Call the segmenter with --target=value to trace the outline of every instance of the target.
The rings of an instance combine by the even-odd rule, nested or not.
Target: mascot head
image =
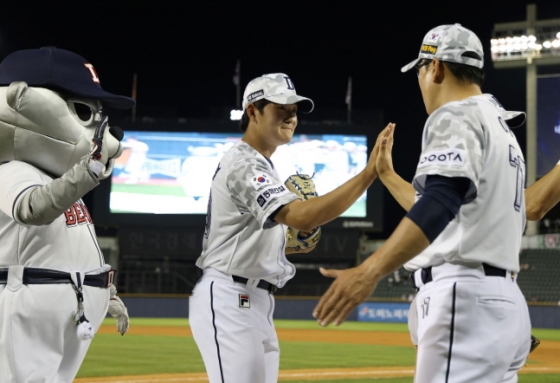
[[[0,163],[15,160],[26,162],[55,177],[59,177],[79,162],[80,158],[89,153],[93,136],[96,128],[103,118],[104,106],[122,109],[132,108],[136,103],[133,99],[108,93],[101,88],[99,78],[93,66],[82,57],[69,51],[52,47],[17,51],[7,56],[0,64]],[[108,177],[113,169],[114,161],[122,152],[121,140],[123,135],[119,128],[107,126],[103,139],[102,158],[105,168],[99,175],[100,179]]]

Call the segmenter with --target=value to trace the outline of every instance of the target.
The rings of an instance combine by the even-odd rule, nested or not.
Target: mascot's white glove
[[[108,310],[109,314],[117,320],[117,328],[118,332],[122,335],[128,330],[129,326],[129,318],[126,306],[124,304],[120,298],[116,295],[117,293],[116,287],[111,283],[110,290],[110,298]]]

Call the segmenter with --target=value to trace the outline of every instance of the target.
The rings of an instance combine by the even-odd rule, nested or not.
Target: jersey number
[[[525,186],[525,163],[520,156],[518,156],[516,151],[514,147],[510,145],[509,155],[509,159],[510,165],[516,168],[517,175],[516,184],[516,195],[514,205],[515,210],[519,212],[521,210],[522,198],[524,192]]]

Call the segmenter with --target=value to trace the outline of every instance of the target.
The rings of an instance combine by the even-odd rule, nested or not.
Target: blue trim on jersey
[[[39,187],[43,185],[37,184],[33,184],[35,185],[31,185],[21,191],[14,200],[12,208],[12,216],[15,220],[15,210],[16,204],[22,194],[29,189],[33,187]]]
[[[210,286],[210,300],[212,316],[212,323],[214,328],[215,334],[215,340],[217,351],[218,360],[220,368],[221,379],[222,383],[224,383],[224,378],[222,364],[221,360],[220,349],[218,339],[217,328],[215,322],[215,313],[213,305],[213,288],[214,282],[212,282]]]
[[[450,367],[452,354],[452,350],[454,334],[455,326],[456,301],[456,287],[457,283],[456,281],[453,285],[452,309],[452,314],[450,328],[450,338],[448,356],[446,375],[445,383],[449,382]]]
[[[427,175],[424,191],[421,198],[415,203],[406,216],[411,219],[423,232],[431,244],[437,237],[455,217],[459,211],[461,205],[466,202],[465,198],[471,182],[468,178],[460,177],[447,177],[436,175]]]

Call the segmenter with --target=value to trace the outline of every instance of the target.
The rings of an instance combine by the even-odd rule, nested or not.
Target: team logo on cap
[[[438,47],[436,46],[425,44],[423,44],[421,48],[421,53],[435,55],[437,51]]]
[[[255,92],[254,92],[248,95],[247,98],[248,102],[250,102],[259,97],[264,96],[264,90],[260,90]]]
[[[441,34],[433,32],[435,33],[431,33],[431,34],[427,40],[427,42],[437,42],[439,39]]]
[[[100,83],[99,77],[98,76],[92,64],[86,63],[84,63],[84,65],[89,71],[92,77],[92,81],[96,83]]]

